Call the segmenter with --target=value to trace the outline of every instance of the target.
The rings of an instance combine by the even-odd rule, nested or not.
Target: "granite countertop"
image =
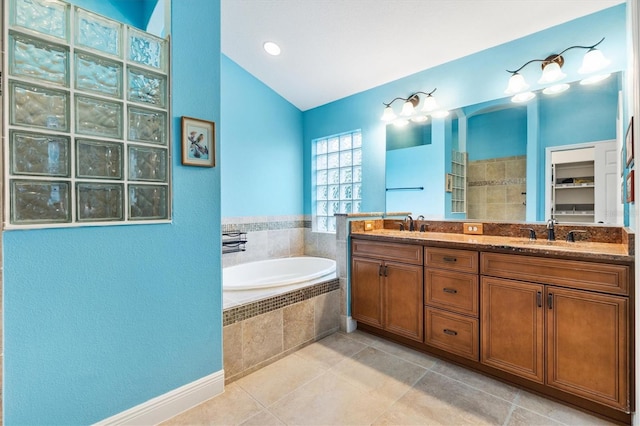
[[[482,235],[474,235],[454,233],[403,231],[386,229],[377,229],[369,231],[352,230],[351,235],[366,239],[408,243],[419,243],[427,246],[455,248],[541,256],[567,259],[632,263],[634,262],[634,256],[629,254],[629,246],[621,243],[579,241],[575,242],[567,242],[563,240],[549,241],[542,239],[531,241],[527,238],[506,236]]]

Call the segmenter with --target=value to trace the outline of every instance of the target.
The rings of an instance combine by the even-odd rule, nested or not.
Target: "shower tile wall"
[[[526,156],[516,156],[493,159],[473,161],[468,162],[467,195],[467,218],[471,219],[504,221],[524,221],[526,217],[525,195],[526,189]]]
[[[314,233],[311,229],[311,216],[293,215],[291,216],[268,216],[226,217],[222,219],[222,231],[240,230],[247,233],[246,252],[227,253],[223,255],[223,267],[260,260],[305,255],[317,256],[335,259],[335,234]]]

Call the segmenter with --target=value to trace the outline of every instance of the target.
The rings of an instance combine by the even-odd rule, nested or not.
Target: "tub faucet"
[[[414,231],[414,223],[413,219],[411,215],[407,215],[405,219],[405,221],[408,221],[409,223],[408,230],[410,231]]]
[[[554,218],[550,218],[547,222],[547,231],[548,235],[547,237],[548,241],[555,241],[555,226],[557,222]]]

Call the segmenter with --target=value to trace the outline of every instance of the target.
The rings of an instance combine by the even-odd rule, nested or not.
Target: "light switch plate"
[[[365,221],[364,230],[367,231],[372,231],[374,226],[374,222],[372,221]]]
[[[483,233],[483,224],[481,223],[464,223],[463,226],[463,233],[465,234],[482,235]]]

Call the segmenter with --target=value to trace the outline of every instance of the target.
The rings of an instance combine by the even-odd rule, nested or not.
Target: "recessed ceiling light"
[[[275,42],[268,41],[263,44],[263,46],[265,51],[269,54],[275,56],[279,55],[281,53],[281,49],[280,48]]]

